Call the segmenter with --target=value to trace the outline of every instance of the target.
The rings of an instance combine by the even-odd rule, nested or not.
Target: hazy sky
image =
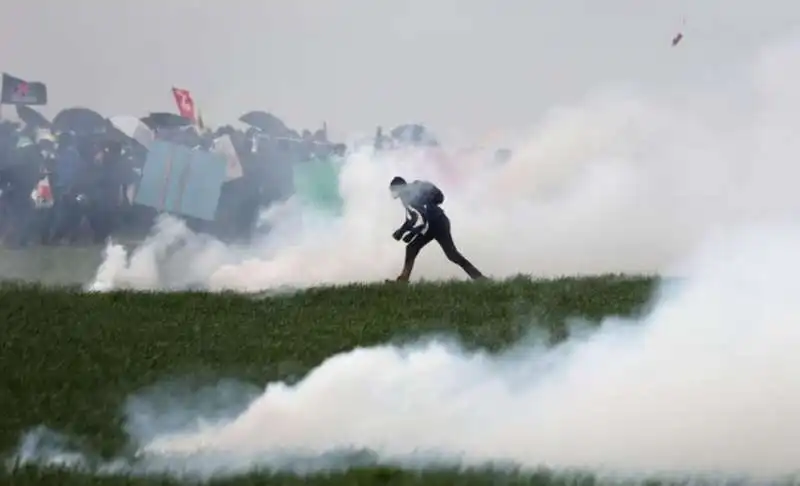
[[[49,83],[51,112],[67,106],[87,105],[109,116],[175,108],[169,88],[174,85],[190,89],[211,124],[230,122],[249,109],[267,109],[297,128],[314,128],[326,119],[334,133],[411,121],[425,121],[435,129],[456,129],[471,134],[483,134],[494,128],[522,127],[535,122],[543,109],[565,101],[576,101],[582,94],[605,83],[624,82],[656,90],[655,85],[679,89],[698,77],[720,75],[718,66],[748,55],[772,36],[793,29],[800,18],[800,2],[793,0],[678,0],[674,1],[612,0],[163,0],[30,0],[5,4],[0,22],[0,69],[21,77]],[[685,40],[676,50],[668,45],[686,15]]]

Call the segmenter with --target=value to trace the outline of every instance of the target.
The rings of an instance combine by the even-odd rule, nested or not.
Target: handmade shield
[[[293,165],[294,182],[296,193],[300,200],[318,209],[334,214],[340,214],[343,206],[343,201],[339,191],[339,173],[342,161],[334,156],[325,158],[313,159]]]
[[[226,179],[226,159],[220,155],[192,149],[164,141],[156,140],[151,144],[134,202],[146,206],[162,211],[209,221],[214,220],[222,186]]]

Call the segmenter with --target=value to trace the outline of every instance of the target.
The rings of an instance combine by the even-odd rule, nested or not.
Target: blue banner
[[[157,140],[151,143],[134,203],[154,208],[160,211],[210,221],[214,220],[219,200],[222,185],[226,179],[226,159],[220,155],[192,149],[172,143]]]

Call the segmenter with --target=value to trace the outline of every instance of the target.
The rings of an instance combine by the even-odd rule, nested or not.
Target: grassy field
[[[404,341],[439,332],[458,335],[467,345],[499,350],[524,336],[534,320],[547,328],[555,341],[565,336],[565,319],[578,316],[594,321],[608,315],[630,315],[641,311],[656,283],[654,279],[606,277],[535,282],[523,278],[500,283],[466,283],[358,286],[318,289],[281,297],[257,298],[228,294],[150,294],[120,293],[84,295],[64,291],[8,286],[0,288],[3,336],[0,354],[2,409],[0,416],[0,451],[13,452],[22,433],[40,424],[86,440],[91,449],[110,458],[126,446],[120,411],[129,395],[167,379],[186,379],[198,385],[229,377],[261,387],[270,381],[296,378],[333,354],[356,347]],[[534,476],[499,475],[488,472],[461,473],[449,472],[414,473],[382,468],[302,479],[258,473],[215,483],[236,485],[265,484],[409,485],[536,484],[595,484],[589,477],[577,482],[542,473]],[[82,476],[73,472],[23,468],[5,477],[5,484],[56,484],[66,486],[96,484],[171,484],[167,479]]]
[[[96,245],[81,247],[59,246],[40,246],[17,249],[6,248],[0,247],[0,280],[5,280],[35,282],[48,285],[80,285],[89,282],[93,277],[103,258],[103,246]]]

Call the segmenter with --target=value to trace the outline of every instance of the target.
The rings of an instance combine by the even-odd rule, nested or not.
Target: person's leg
[[[69,195],[65,195],[60,203],[62,205],[56,207],[58,208],[52,240],[57,243],[65,239],[69,244],[73,244],[77,241],[85,214],[85,208],[76,200],[75,196]]]
[[[60,197],[55,202],[53,209],[53,217],[50,236],[49,240],[54,243],[59,243],[67,234],[71,223],[73,219],[74,204],[71,198],[65,194]]]
[[[27,245],[31,231],[32,205],[30,201],[16,194],[15,197],[11,202],[10,209],[11,234],[10,243],[14,246],[23,246]]]
[[[21,246],[28,246],[32,241],[36,235],[37,212],[31,203],[23,205],[20,205],[19,212],[20,219],[19,224],[19,231],[17,243]]]
[[[411,273],[413,269],[415,261],[422,248],[434,239],[430,230],[426,234],[417,236],[414,240],[407,244],[405,254],[405,260],[403,269],[401,273],[397,278],[397,281],[407,282],[410,278]]]
[[[432,233],[444,252],[447,258],[452,262],[458,265],[473,279],[480,279],[485,278],[481,272],[468,260],[459,252],[455,245],[452,237],[449,218],[445,217],[434,226],[433,224],[429,233]]]
[[[86,215],[93,234],[93,241],[97,244],[105,242],[112,232],[112,216],[113,207],[97,205],[96,204],[89,207]]]

